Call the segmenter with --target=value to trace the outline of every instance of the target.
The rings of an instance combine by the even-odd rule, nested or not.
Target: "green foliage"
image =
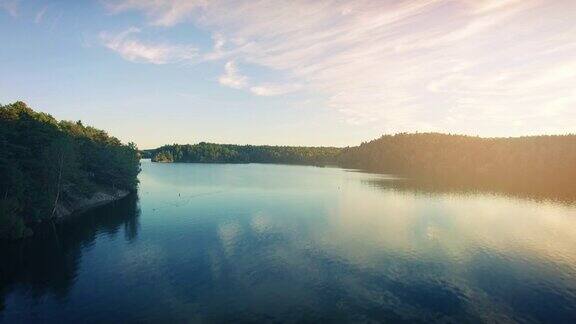
[[[80,122],[58,121],[48,114],[35,112],[22,102],[16,103],[0,107],[0,197],[2,205],[0,220],[5,227],[11,227],[14,233],[20,233],[20,225],[31,220],[50,217],[56,203],[70,193],[87,195],[94,192],[98,187],[109,187],[134,191],[137,185],[137,175],[140,170],[138,152],[134,144],[123,145],[118,139],[110,136],[103,131],[84,125]]]
[[[169,150],[163,150],[159,152],[155,155],[152,158],[154,162],[168,162],[166,163],[174,162],[174,159],[171,151]]]
[[[153,154],[154,154],[155,150],[142,150],[138,152],[140,158],[143,159],[151,159]]]
[[[15,239],[27,236],[32,232],[28,229],[27,229],[22,218],[18,216],[18,202],[13,198],[4,198],[0,200],[0,238]]]
[[[319,165],[334,164],[341,149],[332,147],[305,147],[271,146],[235,145],[225,144],[216,144],[203,142],[193,145],[171,145],[160,147],[152,153],[152,161],[157,162],[182,162],[205,163],[271,163],[290,164]]]

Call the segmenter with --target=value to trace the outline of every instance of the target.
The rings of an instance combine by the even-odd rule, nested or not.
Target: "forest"
[[[421,133],[409,134],[404,133],[393,135],[386,135],[358,146],[345,148],[338,157],[339,165],[343,167],[361,169],[373,172],[396,174],[424,183],[520,191],[525,192],[534,191],[567,193],[576,191],[576,135],[514,137],[508,138],[485,138],[469,136],[432,133]]]
[[[436,133],[401,133],[394,135],[386,135],[358,146],[342,148],[330,147],[302,147],[235,145],[204,143],[189,145],[170,145],[142,152],[142,156],[151,158],[155,162],[233,163],[272,163],[314,165],[337,165],[345,168],[358,169],[373,172],[394,174],[422,182],[437,183],[444,185],[469,185],[477,187],[499,187],[513,190],[524,189],[548,191],[576,191],[576,135],[534,136],[502,138],[484,138],[475,136],[455,135]]]
[[[201,142],[193,145],[180,145],[176,144],[163,146],[155,150],[148,151],[144,151],[143,156],[150,156],[153,162],[178,162],[201,163],[271,163],[286,164],[319,165],[335,164],[342,149],[333,147],[307,147],[273,146],[235,145],[227,144],[217,144]]]
[[[155,149],[141,152],[143,157],[151,158],[155,162],[232,163],[271,163],[313,165],[335,165],[346,168],[363,170],[371,172],[394,174],[410,180],[411,186],[453,188],[460,190],[499,190],[530,194],[545,193],[552,193],[556,196],[573,195],[576,191],[576,135],[553,135],[500,138],[484,138],[476,136],[455,135],[436,133],[401,133],[394,135],[386,135],[358,146],[342,148],[332,147],[300,147],[215,144],[202,142],[194,145],[168,145]]]
[[[138,183],[137,176],[140,170],[138,151],[134,144],[122,144],[117,138],[110,136],[104,131],[85,125],[81,122],[59,121],[47,114],[34,111],[21,101],[0,107],[0,238],[17,238],[26,236],[29,231],[26,224],[54,218],[57,205],[71,195],[87,197],[98,191],[122,189],[128,191],[135,191]]]

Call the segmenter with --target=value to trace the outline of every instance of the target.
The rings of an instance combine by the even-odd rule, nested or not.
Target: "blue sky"
[[[576,132],[576,26],[576,2],[568,0],[483,0],[349,1],[327,0],[309,1],[127,0],[75,1],[0,0],[0,72],[0,103],[21,100],[60,119],[78,120],[105,130],[125,141],[134,141],[144,149],[168,143],[210,142],[294,145],[354,145],[382,134],[406,131],[433,131],[492,136],[513,136],[546,133]]]

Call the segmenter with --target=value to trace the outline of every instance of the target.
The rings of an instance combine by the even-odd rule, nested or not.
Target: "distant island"
[[[121,198],[136,190],[138,181],[137,176],[140,170],[138,151],[134,144],[125,145],[105,132],[89,126],[85,126],[80,122],[58,121],[48,114],[36,112],[21,101],[0,107],[0,238],[14,239],[29,236],[31,232],[26,225],[34,222],[58,220],[79,210]]]

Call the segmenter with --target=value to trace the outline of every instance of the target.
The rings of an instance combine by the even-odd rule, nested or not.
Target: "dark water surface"
[[[33,239],[0,248],[0,322],[154,322],[297,321],[422,322],[576,322],[576,205],[516,198],[486,193],[434,193],[395,187],[385,176],[327,168],[269,165],[153,164],[144,160],[139,195],[93,211],[66,224],[42,229]]]

